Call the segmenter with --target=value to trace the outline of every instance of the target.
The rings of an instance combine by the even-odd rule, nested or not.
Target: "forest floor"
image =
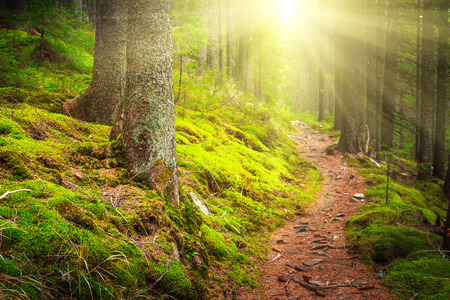
[[[262,260],[258,265],[260,288],[256,289],[253,295],[247,294],[241,294],[241,299],[317,299],[317,298],[350,300],[365,299],[391,299],[396,298],[375,278],[376,272],[363,264],[359,256],[348,251],[349,243],[346,239],[346,222],[366,201],[354,198],[353,194],[363,194],[367,186],[356,169],[346,164],[341,153],[337,151],[330,155],[324,154],[329,147],[337,142],[333,135],[326,134],[312,128],[306,124],[297,122],[298,133],[290,137],[297,142],[300,155],[317,166],[323,174],[323,188],[316,202],[309,207],[294,220],[290,222],[273,234],[269,244],[270,252],[266,260]]]

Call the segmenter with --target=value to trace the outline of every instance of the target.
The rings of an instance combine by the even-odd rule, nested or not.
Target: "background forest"
[[[174,0],[170,11],[165,8],[170,1],[80,0],[5,0],[1,1],[0,68],[0,299],[38,299],[163,298],[188,299],[237,298],[242,290],[257,288],[255,260],[267,258],[265,245],[271,232],[314,200],[321,188],[321,174],[309,163],[299,157],[288,135],[295,131],[290,122],[299,119],[340,137],[333,151],[360,155],[358,159],[346,155],[349,164],[357,165],[370,186],[367,194],[374,202],[365,206],[348,224],[348,237],[367,264],[389,268],[384,282],[401,298],[444,299],[450,292],[450,264],[445,251],[450,249],[448,205],[441,187],[450,198],[450,176],[445,176],[450,134],[446,114],[448,110],[448,34],[449,0],[344,1],[332,0],[301,1],[289,0]],[[126,125],[121,123],[126,113],[138,116],[139,110],[129,112],[123,99],[127,97],[127,71],[143,64],[141,52],[129,47],[128,29],[141,26],[141,32],[172,32],[170,45],[146,45],[148,58],[162,49],[173,62],[173,77],[169,78],[174,109],[180,190],[167,190],[131,174],[127,150],[117,137],[125,136]],[[127,11],[127,5],[160,7],[161,17],[172,20],[163,27],[142,27]],[[176,165],[169,168],[168,177],[176,176]],[[134,61],[126,55],[136,54]]]

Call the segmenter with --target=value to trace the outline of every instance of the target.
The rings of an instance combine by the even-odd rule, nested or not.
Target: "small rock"
[[[340,297],[339,296],[338,300],[352,300],[353,299],[352,296],[346,295],[344,295]]]
[[[341,221],[342,219],[338,217],[337,217],[332,220],[333,221]]]
[[[321,259],[314,259],[303,263],[305,266],[313,266],[322,262],[324,261]]]
[[[372,284],[369,284],[365,285],[358,287],[359,290],[365,290],[374,289],[374,285]]]
[[[311,278],[312,280],[312,276],[306,274],[302,274],[302,277],[305,282],[309,282],[310,280]]]
[[[282,282],[286,282],[287,280],[285,276],[283,275],[279,275],[278,277],[278,281]]]
[[[359,199],[365,199],[365,198],[364,194],[360,193],[357,193],[353,195],[354,198]]]
[[[301,272],[306,271],[304,269],[298,266],[294,266],[294,268],[293,266],[294,270],[299,271],[297,272]]]
[[[295,231],[296,233],[300,232],[304,232],[306,231],[308,226],[306,225],[302,225],[304,224],[296,226]]]
[[[74,173],[74,177],[78,179],[79,180],[83,179],[82,178],[82,175],[78,173]]]
[[[297,296],[292,296],[287,299],[289,300],[297,300],[301,299]]]
[[[386,271],[382,269],[381,271],[380,269],[376,275],[377,280],[378,279],[382,279],[385,278],[386,274]]]
[[[318,286],[320,286],[321,287],[326,285],[322,282],[318,281],[311,281],[308,283]]]
[[[334,235],[332,239],[334,241],[336,241],[338,238],[338,236]]]
[[[317,290],[315,292],[316,295],[322,297],[326,297],[326,295],[323,291]]]
[[[337,214],[336,217],[344,217],[345,215],[345,213],[339,213],[341,214]]]

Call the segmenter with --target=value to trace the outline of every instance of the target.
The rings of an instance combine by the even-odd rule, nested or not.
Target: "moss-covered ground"
[[[177,152],[181,180],[180,207],[172,207],[159,192],[134,181],[129,175],[120,143],[108,141],[110,127],[84,123],[61,114],[62,103],[87,87],[92,61],[92,35],[88,32],[79,33],[72,44],[49,38],[48,47],[57,56],[42,62],[34,59],[36,38],[20,31],[0,31],[2,45],[0,103],[0,196],[9,191],[19,191],[0,198],[0,299],[41,299],[130,299],[146,297],[159,300],[165,295],[178,299],[223,298],[225,294],[231,295],[240,287],[256,287],[254,260],[266,254],[264,244],[272,230],[303,209],[320,189],[320,174],[313,166],[298,157],[294,144],[287,137],[289,122],[256,101],[251,95],[240,92],[230,83],[215,85],[213,75],[197,75],[194,69],[184,83],[183,95],[176,108]],[[201,199],[209,210],[209,215],[203,214],[193,202],[193,197]]]
[[[386,202],[387,178],[387,164],[382,164],[378,167],[366,157],[349,158],[349,162],[357,166],[369,185],[366,195],[369,204],[362,206],[361,211],[348,221],[348,236],[353,245],[353,250],[362,253],[363,260],[377,268],[385,268],[387,273],[383,282],[393,288],[401,297],[410,298],[414,296],[423,299],[446,299],[450,293],[450,261],[439,250],[443,232],[439,219],[445,218],[446,206],[446,201],[442,191],[440,182],[433,183],[417,182],[414,177],[413,163],[397,157],[391,157],[388,197]]]

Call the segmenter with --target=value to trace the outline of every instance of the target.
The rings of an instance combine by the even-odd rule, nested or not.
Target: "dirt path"
[[[355,169],[346,165],[339,153],[332,155],[323,154],[328,146],[335,143],[335,139],[312,128],[300,122],[298,127],[299,133],[292,137],[298,142],[300,156],[317,165],[322,172],[324,180],[322,191],[317,202],[307,209],[305,214],[274,233],[270,243],[271,252],[267,260],[260,263],[258,267],[261,274],[262,289],[256,292],[256,295],[245,295],[243,299],[315,299],[323,297],[327,299],[393,299],[385,287],[380,285],[378,280],[361,262],[358,256],[348,253],[345,247],[349,245],[345,238],[345,223],[358,209],[364,202],[352,199],[352,194],[363,193],[366,187],[364,182]],[[327,286],[340,285],[355,285],[333,289],[319,289],[316,293],[307,288],[315,289],[315,284]],[[309,286],[303,278],[303,274],[311,277]]]

